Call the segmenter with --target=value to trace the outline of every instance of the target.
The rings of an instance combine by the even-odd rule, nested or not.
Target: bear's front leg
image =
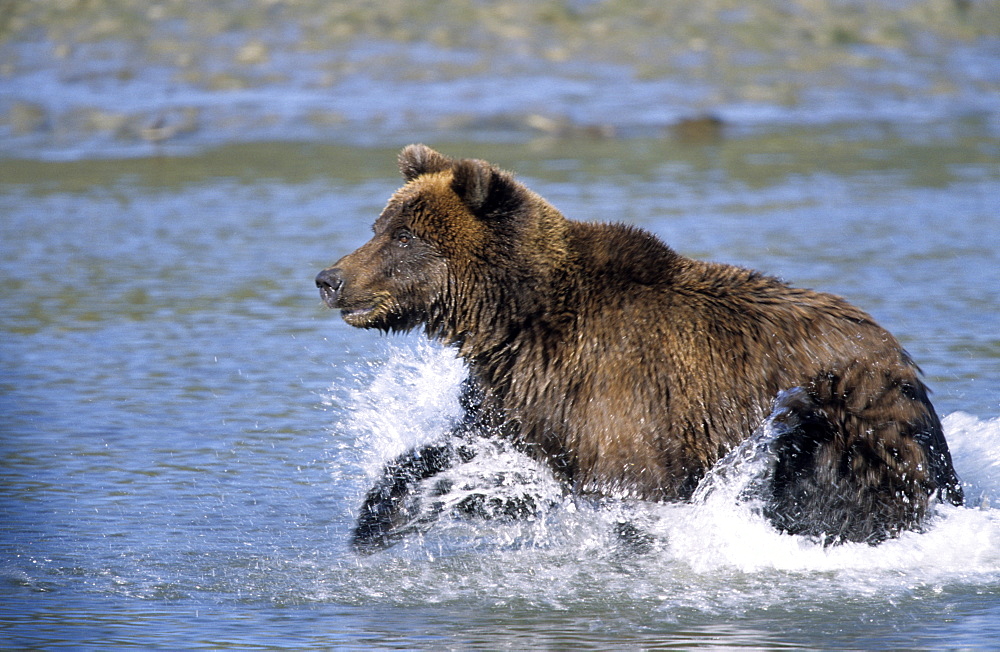
[[[386,465],[378,482],[370,489],[362,506],[352,538],[352,546],[359,552],[371,553],[390,546],[403,536],[416,528],[421,521],[414,522],[420,513],[419,498],[413,494],[420,482],[451,467],[469,455],[464,449],[460,451],[450,444],[420,446],[405,453]]]

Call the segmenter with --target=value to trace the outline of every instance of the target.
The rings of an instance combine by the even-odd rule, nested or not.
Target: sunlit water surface
[[[851,545],[825,549],[807,540],[777,534],[752,513],[718,496],[696,505],[591,504],[567,498],[540,472],[533,477],[548,506],[537,518],[513,523],[444,519],[386,552],[358,557],[346,542],[361,496],[386,458],[443,432],[458,411],[456,392],[465,372],[452,353],[413,336],[388,338],[350,328],[321,306],[311,282],[315,272],[367,239],[370,224],[397,183],[391,150],[265,144],[229,147],[190,157],[48,163],[0,162],[1,329],[0,639],[18,646],[256,647],[549,648],[787,646],[872,648],[993,646],[1000,637],[1000,378],[997,140],[986,127],[952,124],[938,137],[910,138],[873,126],[755,135],[686,148],[659,141],[560,141],[510,146],[434,143],[449,153],[486,157],[512,170],[574,219],[627,221],[650,229],[683,253],[760,268],[796,283],[844,294],[897,334],[925,369],[970,505],[938,508],[928,530],[874,547]],[[655,535],[651,548],[625,549],[612,532],[623,517]],[[466,472],[537,471],[516,455],[498,455]]]

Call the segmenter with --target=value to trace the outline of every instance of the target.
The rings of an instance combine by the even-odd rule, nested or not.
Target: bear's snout
[[[328,268],[321,271],[316,277],[315,281],[320,293],[322,299],[329,308],[336,308],[338,293],[342,287],[344,282],[343,276],[341,270],[337,268]]]

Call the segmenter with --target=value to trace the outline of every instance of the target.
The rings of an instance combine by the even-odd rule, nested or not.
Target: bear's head
[[[429,335],[451,342],[480,337],[538,303],[531,288],[545,278],[564,247],[559,245],[566,221],[554,208],[497,167],[477,159],[451,159],[423,145],[410,145],[402,150],[398,162],[406,184],[395,193],[373,225],[374,238],[315,277],[322,299],[330,308],[338,308],[346,322],[352,326],[402,332],[422,324]]]

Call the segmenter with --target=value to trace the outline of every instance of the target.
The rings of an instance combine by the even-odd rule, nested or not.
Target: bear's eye
[[[409,230],[405,229],[399,229],[394,233],[394,238],[399,244],[403,246],[407,246],[413,239],[413,237]]]

